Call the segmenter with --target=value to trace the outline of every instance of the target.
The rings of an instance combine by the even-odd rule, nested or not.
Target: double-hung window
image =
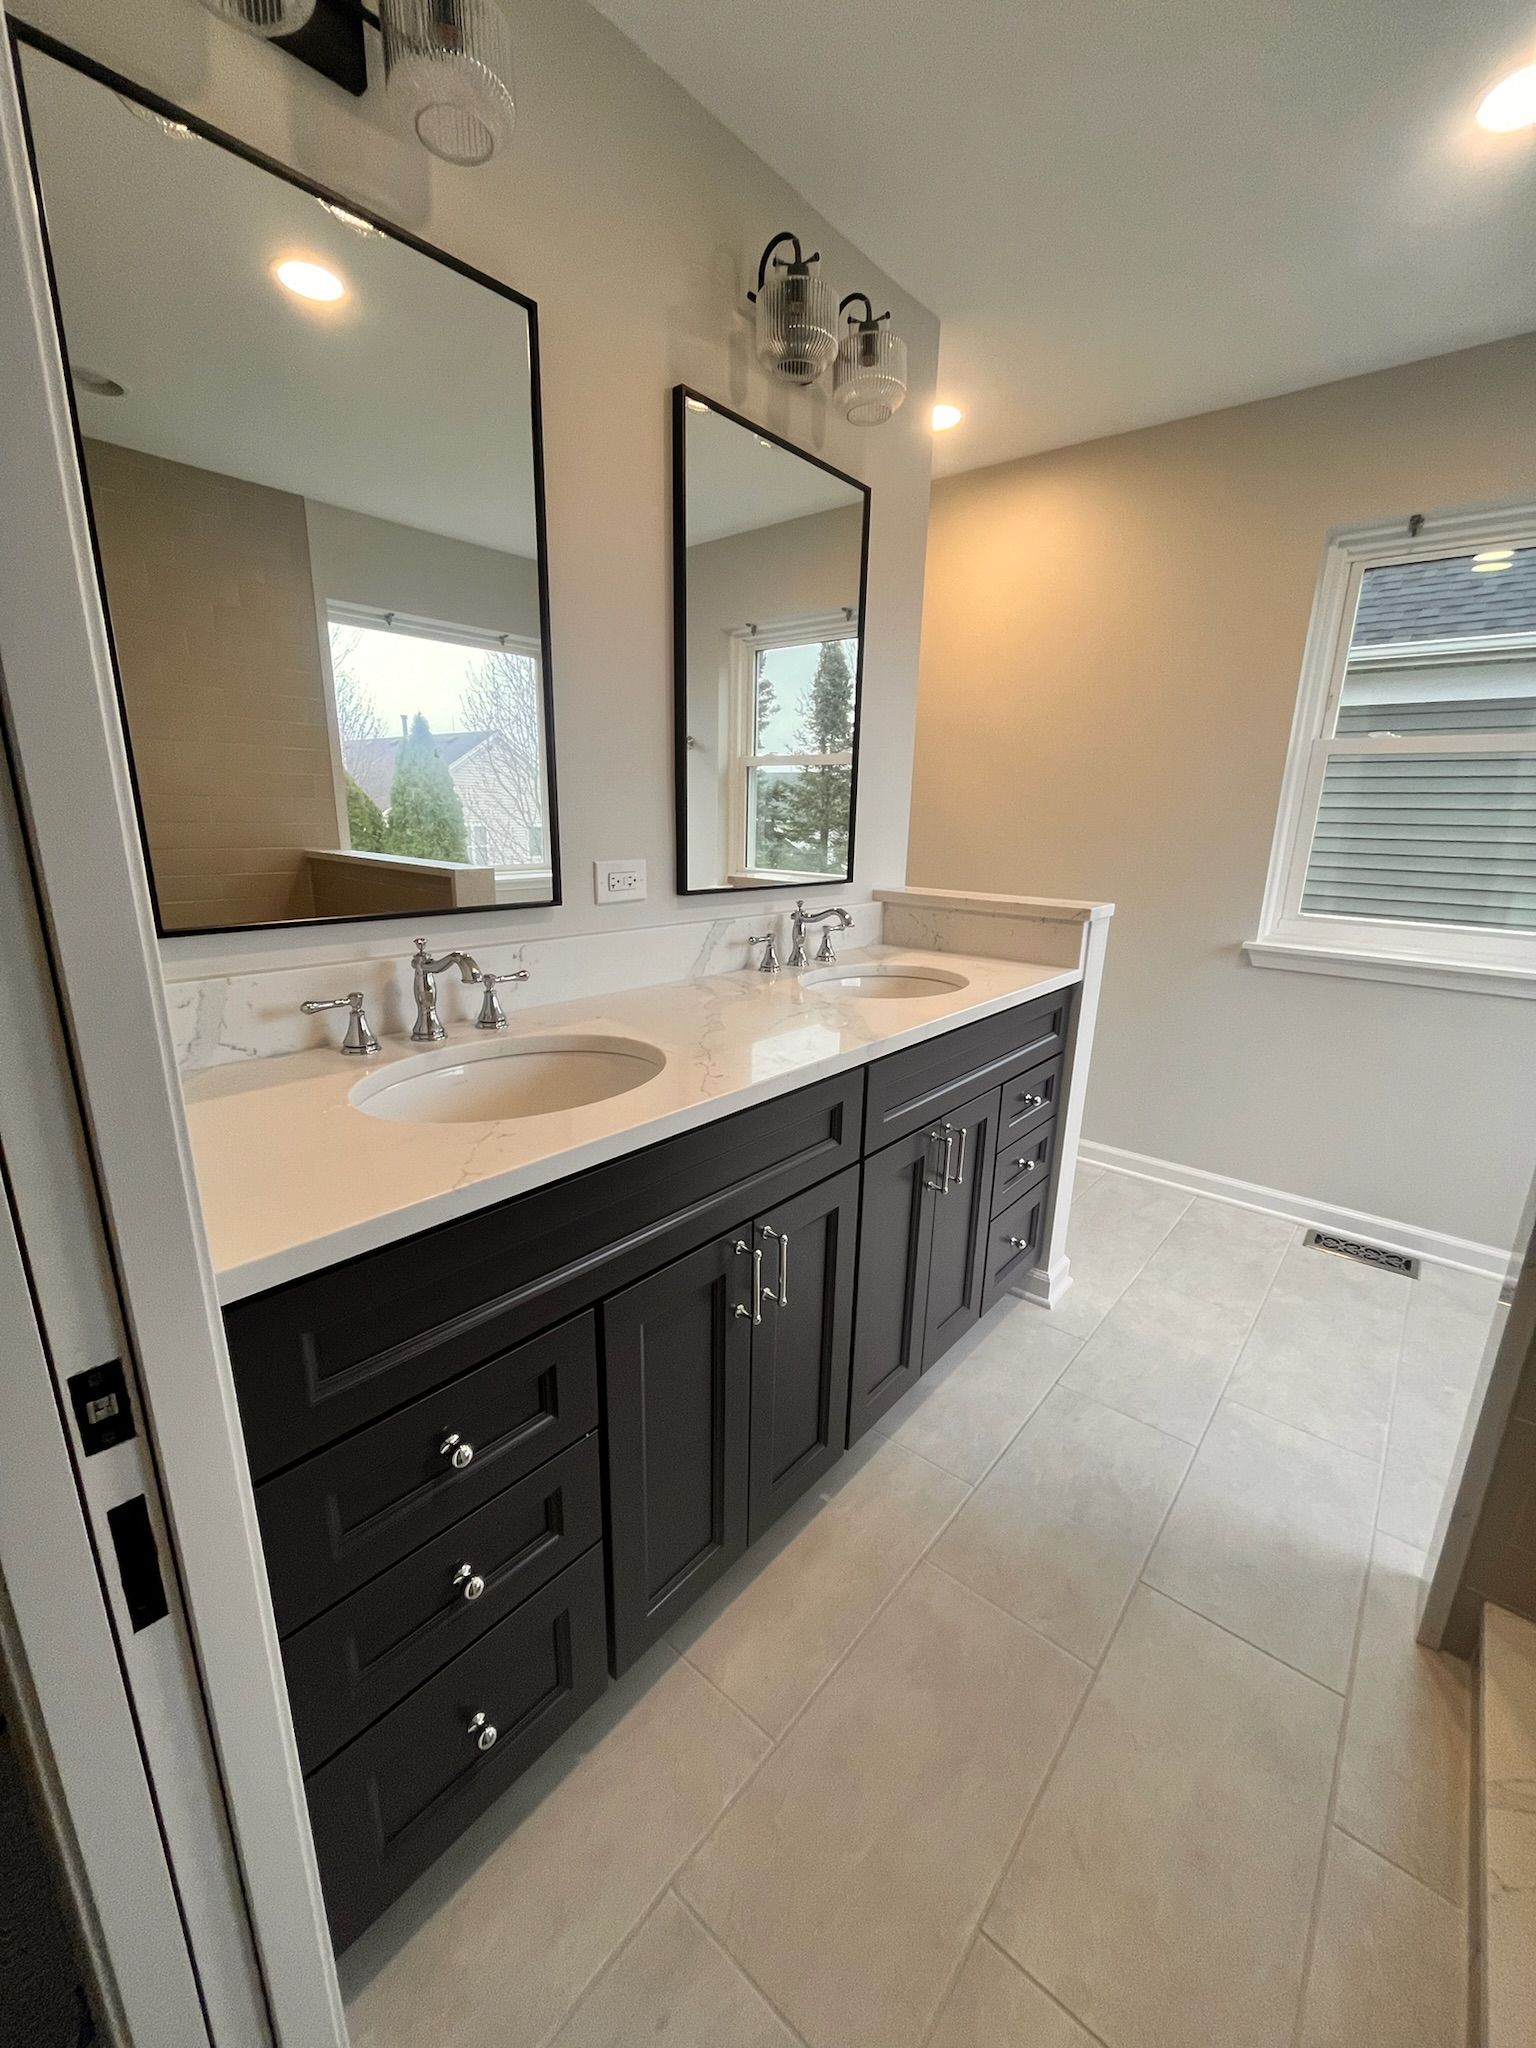
[[[1328,548],[1310,631],[1259,936],[1246,949],[1257,963],[1536,996],[1536,507],[1339,534]]]
[[[843,879],[848,872],[858,640],[848,613],[840,612],[771,626],[750,626],[733,635],[734,701],[734,763],[728,817],[733,873]]]

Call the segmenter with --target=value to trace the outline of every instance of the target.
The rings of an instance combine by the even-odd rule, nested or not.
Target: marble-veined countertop
[[[496,1042],[553,1033],[639,1040],[665,1054],[664,1066],[639,1086],[606,1100],[508,1121],[440,1124],[380,1119],[357,1108],[348,1097],[362,1079],[424,1053],[450,1064],[453,1047],[483,1050],[491,1036],[461,1023],[433,1048],[393,1037],[368,1059],[320,1049],[201,1070],[185,1078],[185,1100],[200,1195],[221,1301],[243,1298],[497,1202],[1074,983],[1080,969],[877,945],[846,954],[839,965],[914,963],[966,978],[967,986],[913,999],[867,998],[817,987],[788,972],[776,978],[743,971],[539,1007],[524,990],[508,991],[509,1032]]]

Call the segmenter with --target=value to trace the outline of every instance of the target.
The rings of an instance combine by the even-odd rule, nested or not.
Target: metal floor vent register
[[[1414,1279],[1419,1276],[1420,1262],[1416,1257],[1316,1228],[1307,1230],[1303,1243],[1308,1248],[1313,1248]]]

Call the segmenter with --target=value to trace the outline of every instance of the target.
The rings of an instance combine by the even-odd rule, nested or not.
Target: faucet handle
[[[749,935],[746,942],[750,946],[760,944],[765,948],[758,966],[758,971],[767,975],[777,975],[781,970],[774,933],[770,932],[760,935]]]
[[[508,1028],[508,1020],[496,994],[497,987],[507,983],[528,981],[530,972],[524,968],[501,973],[480,970],[477,975],[477,981],[484,991],[480,1010],[475,1020],[476,1028],[484,1030],[504,1030]]]
[[[339,1049],[344,1054],[362,1056],[376,1053],[381,1047],[369,1024],[364,1011],[365,996],[363,992],[354,990],[343,996],[303,1001],[299,1006],[302,1014],[313,1015],[345,1007],[351,1011],[345,1033]]]

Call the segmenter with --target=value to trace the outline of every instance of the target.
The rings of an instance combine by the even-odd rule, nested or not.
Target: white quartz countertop
[[[465,1023],[433,1048],[388,1038],[377,1055],[360,1059],[326,1048],[198,1071],[185,1079],[187,1114],[201,1200],[221,1301],[243,1298],[437,1225],[1076,982],[1080,969],[877,945],[848,953],[839,965],[914,963],[966,978],[967,986],[914,999],[868,998],[749,970],[541,1007],[513,995],[509,1032],[496,1041]],[[386,1120],[366,1113],[348,1099],[361,1080],[423,1053],[451,1065],[452,1053],[549,1033],[637,1038],[666,1055],[660,1071],[637,1087],[601,1102],[499,1122],[430,1123]]]

